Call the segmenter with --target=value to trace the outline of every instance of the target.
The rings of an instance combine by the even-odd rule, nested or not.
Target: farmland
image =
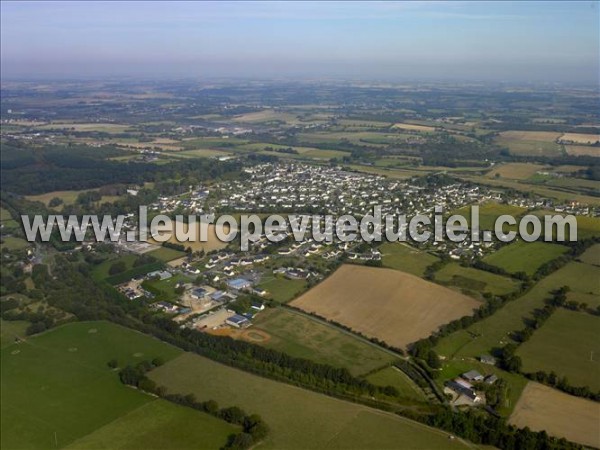
[[[538,171],[542,170],[546,167],[540,164],[522,163],[508,163],[495,166],[486,176],[490,178],[505,178],[519,180],[525,180],[535,175]]]
[[[494,230],[496,219],[502,215],[510,215],[517,218],[525,213],[527,209],[516,206],[492,202],[488,202],[482,205],[479,205],[479,226],[481,230]],[[466,220],[471,225],[472,206],[467,206],[454,211],[452,214],[462,215]]]
[[[566,376],[571,384],[575,386],[587,386],[593,391],[600,390],[600,339],[599,341],[600,318],[589,314],[559,309],[546,321],[540,329],[536,330],[531,338],[519,347],[517,353],[523,361],[523,371],[528,372],[535,372],[539,370],[549,373],[553,371],[560,376]]]
[[[178,233],[188,234],[189,226],[187,223],[182,223],[173,221],[172,226],[172,231],[168,242],[182,245],[186,248],[189,247],[194,251],[204,250],[206,252],[221,249],[227,246],[227,242],[224,242],[219,239],[216,234],[216,225],[212,224],[208,224],[206,236],[206,242],[201,241],[199,235],[201,228],[199,224],[191,229],[192,236],[191,241],[178,241],[176,234],[178,229],[182,230]],[[148,242],[155,243],[159,243],[150,237],[149,237]],[[225,233],[228,231],[228,227],[222,227]]]
[[[466,445],[459,440],[450,441],[445,433],[396,416],[356,404],[335,399],[309,391],[255,376],[192,354],[185,354],[150,372],[150,377],[159,384],[167,387],[170,392],[193,393],[199,398],[212,398],[221,404],[236,404],[248,411],[259,413],[272,430],[261,448],[269,449],[276,448],[295,449],[318,448],[346,448],[350,445],[355,448],[368,449],[392,448],[401,442],[413,449],[448,448],[461,448]]]
[[[169,420],[169,416],[182,421],[180,426],[206,424],[205,433],[215,432],[215,438],[224,443],[228,433],[195,411],[183,411],[178,407],[159,405],[148,407],[149,403],[164,402],[121,385],[116,373],[107,367],[107,361],[115,357],[120,365],[157,357],[167,361],[177,356],[181,351],[150,337],[107,322],[79,322],[65,325],[40,335],[29,337],[26,341],[5,347],[1,350],[2,392],[2,448],[37,448],[64,447],[91,434],[91,443],[104,443],[111,448],[120,444],[113,440],[119,437],[102,431],[106,427],[119,430],[139,423],[140,419],[153,421]],[[151,437],[151,431],[144,432],[139,426],[129,438],[131,444],[141,445]],[[171,448],[189,445],[187,434],[166,433],[164,437],[170,437]]]
[[[367,378],[368,381],[375,385],[382,386],[392,386],[396,388],[400,394],[406,398],[418,401],[424,401],[425,397],[423,393],[408,376],[396,367],[391,366],[370,374]]]
[[[503,247],[494,253],[484,258],[485,262],[505,270],[510,273],[524,272],[528,275],[532,275],[544,264],[560,256],[568,251],[567,247],[556,244],[540,242],[533,242],[529,243],[522,241],[518,241]]]
[[[265,331],[270,337],[263,345],[286,353],[296,357],[310,359],[316,362],[349,369],[355,375],[360,375],[382,366],[392,361],[394,357],[370,344],[363,342],[357,338],[334,327],[296,313],[279,308],[267,310],[259,315],[255,323],[257,329]]]
[[[166,262],[183,257],[185,253],[177,250],[165,247],[162,247],[155,250],[148,252],[147,254],[161,261]]]
[[[600,244],[595,244],[583,253],[579,258],[579,260],[585,263],[593,265],[600,266]]]
[[[563,143],[586,144],[594,144],[600,141],[600,135],[595,134],[571,133],[566,133],[559,137],[559,141]]]
[[[545,430],[548,434],[558,437],[563,437],[575,442],[594,447],[600,447],[600,424],[598,420],[600,412],[600,405],[596,402],[571,396],[537,383],[529,382],[526,387],[508,423],[521,427],[526,426],[535,431]]]
[[[487,292],[496,295],[501,295],[510,293],[518,289],[519,283],[514,279],[469,267],[464,267],[457,263],[451,263],[444,266],[442,269],[435,273],[435,281],[446,285],[453,286],[462,290],[470,295]]]
[[[508,335],[512,332],[523,328],[523,319],[532,315],[534,309],[543,307],[546,299],[550,298],[552,291],[567,284],[572,288],[568,298],[580,300],[580,296],[585,295],[588,299],[590,306],[595,306],[592,301],[600,302],[598,281],[599,268],[576,262],[572,262],[543,279],[524,295],[513,301],[509,302],[493,315],[471,326],[465,330],[460,330],[440,340],[436,348],[441,355],[455,357],[476,356],[490,352],[493,348],[497,348],[511,341]],[[575,284],[573,280],[579,280]]]
[[[261,281],[259,287],[266,290],[268,298],[272,299],[279,303],[286,303],[293,299],[301,292],[306,289],[306,280],[292,280],[279,276],[272,276]]]
[[[423,276],[427,267],[439,260],[438,258],[430,254],[411,247],[407,244],[386,242],[381,245],[379,249],[382,254],[382,261],[384,266],[390,268],[400,270],[418,276]]]
[[[404,348],[410,343],[427,336],[441,325],[466,315],[470,315],[480,304],[476,300],[449,289],[423,280],[413,275],[390,269],[380,269],[361,266],[344,265],[324,281],[291,303],[291,305],[345,325],[368,336],[380,339],[395,347]]]
[[[539,131],[507,131],[500,133],[499,138],[495,141],[498,145],[508,147],[511,153],[517,155],[542,156],[555,156],[560,155],[562,151],[562,146],[556,143],[561,133],[551,132]]]

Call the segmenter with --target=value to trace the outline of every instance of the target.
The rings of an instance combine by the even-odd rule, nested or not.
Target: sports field
[[[505,270],[510,273],[523,272],[531,276],[544,264],[560,256],[568,251],[568,247],[557,244],[542,242],[531,242],[517,241],[503,247],[499,250],[485,257],[483,262],[496,266]]]
[[[387,353],[370,344],[366,343],[351,335],[326,324],[285,309],[279,308],[267,310],[257,316],[252,329],[265,331],[270,337],[263,345],[286,353],[292,356],[309,359],[316,362],[349,369],[355,375],[360,375],[382,366],[394,360],[394,356]]]
[[[403,348],[414,341],[428,336],[440,326],[451,321],[472,313],[481,304],[470,297],[407,273],[389,269],[350,265],[344,265],[324,281],[292,302],[293,306],[343,324],[370,337],[376,337],[395,347]]]
[[[115,371],[109,369],[106,362],[115,357],[121,366],[138,361],[160,357],[167,362],[180,354],[180,350],[143,334],[106,322],[78,322],[68,324],[39,335],[27,338],[24,342],[7,346],[1,349],[2,422],[1,427],[2,448],[62,448],[85,436],[98,431],[107,426],[119,428],[119,421],[136,410],[158,400],[121,384]],[[203,417],[199,418],[196,411],[178,412],[168,407],[157,406],[153,414],[148,416],[149,423],[167,419],[160,411],[170,410],[174,417],[185,418],[189,428],[203,423]],[[170,448],[180,448],[190,443],[185,433],[172,433],[168,428],[163,431],[170,440]],[[102,438],[109,448],[115,448],[123,438],[114,434],[111,439],[109,435]],[[214,428],[217,437],[224,444],[227,434]],[[145,440],[144,430],[139,430],[140,446]],[[212,425],[206,432],[213,433]]]
[[[378,248],[382,255],[382,264],[386,267],[403,271],[419,276],[423,276],[427,267],[439,260],[438,258],[426,252],[421,251],[406,244],[397,242],[385,242]]]
[[[159,384],[167,387],[170,392],[193,393],[199,398],[212,398],[222,405],[235,404],[250,412],[259,413],[271,429],[270,433],[261,448],[268,449],[346,448],[365,449],[376,449],[397,448],[399,442],[410,449],[428,449],[437,448],[446,449],[463,448],[467,445],[459,440],[449,440],[446,433],[396,416],[360,405],[339,400],[289,385],[262,378],[212,361],[197,355],[186,353],[149,373],[150,377]]]
[[[487,292],[496,295],[503,295],[517,290],[520,282],[508,277],[494,274],[470,267],[464,267],[457,263],[451,263],[445,265],[442,269],[435,273],[435,281],[462,289],[465,293],[474,294],[479,294]]]
[[[528,372],[534,372],[539,370],[549,373],[553,371],[560,376],[566,376],[572,386],[587,386],[593,391],[600,391],[600,317],[585,313],[559,309],[535,332],[532,337],[518,348],[517,354],[523,360],[523,371]]]
[[[600,448],[600,404],[586,399],[571,396],[546,386],[529,381],[508,423],[521,427],[526,426],[535,431],[545,430],[549,434],[556,437],[560,437],[589,446]]]
[[[509,337],[510,333],[523,328],[523,319],[532,316],[534,310],[544,306],[545,300],[551,297],[552,291],[566,285],[572,287],[568,298],[580,300],[580,296],[587,296],[590,300],[590,306],[594,305],[591,300],[600,301],[600,286],[597,280],[600,268],[577,262],[571,262],[540,281],[529,291],[524,295],[508,303],[491,316],[474,324],[465,330],[460,330],[440,340],[436,348],[439,354],[452,357],[476,357],[482,354],[489,353],[492,349],[500,347],[511,341]]]

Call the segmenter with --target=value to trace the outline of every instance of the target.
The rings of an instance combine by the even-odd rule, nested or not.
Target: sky
[[[20,1],[1,0],[1,66],[3,78],[63,78],[119,76],[157,77],[326,78],[397,80],[465,80],[537,82],[560,82],[598,84],[600,51],[600,5],[598,1],[566,2],[504,2],[389,2],[274,2],[164,2]]]

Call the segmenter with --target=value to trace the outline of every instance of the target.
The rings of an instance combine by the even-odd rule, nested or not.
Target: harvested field
[[[428,132],[434,132],[436,128],[429,126],[419,125],[403,123],[395,123],[392,128],[397,128],[411,131]]]
[[[565,149],[568,155],[579,156],[600,156],[600,148],[596,147],[580,145],[565,145]]]
[[[571,133],[570,133],[565,133],[558,139],[562,143],[589,144],[593,144],[600,141],[600,135],[596,134]],[[597,152],[600,151],[597,147]]]
[[[417,340],[428,336],[440,326],[451,321],[472,313],[480,304],[475,300],[450,289],[423,280],[413,275],[390,269],[371,268],[362,266],[344,265],[325,281],[292,302],[293,306],[343,324],[370,337],[376,337],[395,347],[404,348],[409,344]]]
[[[537,383],[529,381],[509,420],[511,424],[521,427],[526,426],[535,431],[545,430],[550,435],[560,437],[589,446],[600,447],[600,404],[587,399],[577,398]]]

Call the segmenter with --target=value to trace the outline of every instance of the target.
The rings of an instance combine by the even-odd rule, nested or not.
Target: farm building
[[[479,372],[475,370],[472,370],[462,374],[462,378],[468,381],[483,381],[484,377]]]
[[[446,383],[446,386],[460,396],[464,396],[472,402],[477,403],[481,402],[481,398],[477,392],[461,383],[456,380],[451,380]]]
[[[172,277],[172,274],[168,271],[162,271],[158,270],[148,273],[147,276],[149,278],[159,278],[160,280],[164,280],[168,279]]]
[[[250,324],[249,320],[245,317],[237,314],[230,317],[226,320],[226,324],[238,328],[244,328],[249,326]]]
[[[236,278],[231,280],[227,281],[227,285],[232,289],[236,290],[240,290],[247,289],[251,287],[252,283],[246,279],[242,278]]]
[[[485,364],[491,365],[495,365],[496,363],[496,359],[493,357],[489,355],[481,355],[480,357],[480,361]]]

